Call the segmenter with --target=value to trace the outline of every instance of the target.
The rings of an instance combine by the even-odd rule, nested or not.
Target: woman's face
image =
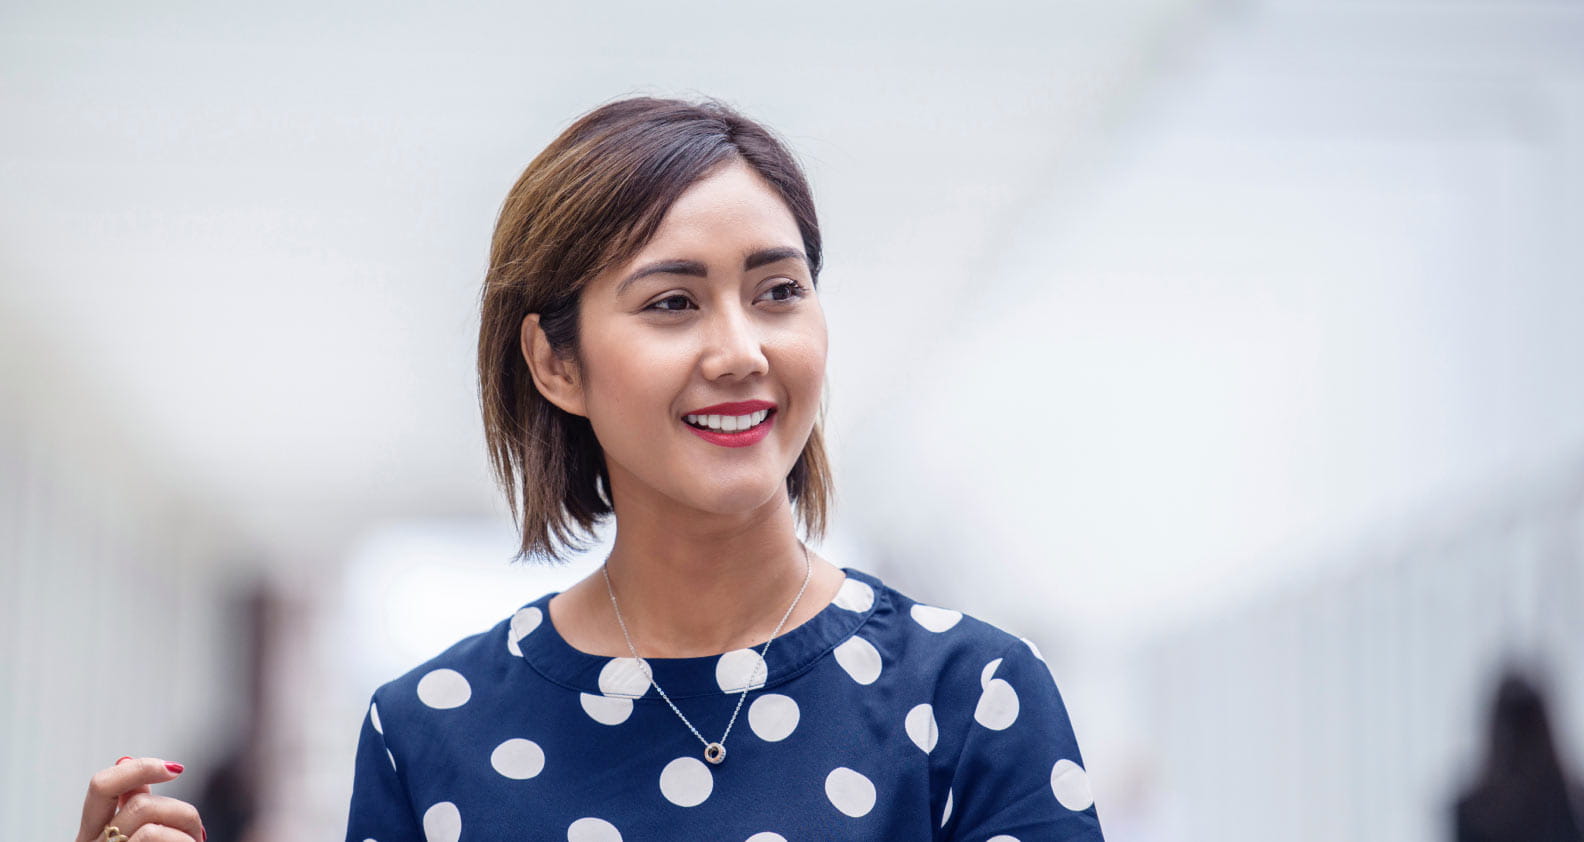
[[[582,365],[566,409],[587,416],[604,451],[617,512],[636,506],[654,510],[676,508],[730,515],[784,505],[785,481],[809,437],[818,412],[827,355],[827,328],[793,215],[773,188],[748,165],[735,158],[689,187],[669,209],[652,239],[630,260],[597,277],[583,292],[579,307]],[[729,430],[737,421],[746,431],[700,431],[686,419],[704,409]],[[748,407],[717,406],[752,401]]]

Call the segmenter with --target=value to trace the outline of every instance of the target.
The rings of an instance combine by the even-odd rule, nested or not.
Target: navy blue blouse
[[[700,658],[647,659],[655,679],[707,740],[719,739],[745,685],[755,682],[724,745],[728,754],[720,766],[704,762],[701,743],[653,689],[635,659],[595,656],[570,647],[549,621],[547,593],[484,633],[471,636],[374,693],[359,741],[346,842],[407,842],[725,840],[729,842],[801,842],[805,840],[955,840],[979,842],[1099,842],[1103,836],[1076,738],[1053,676],[1032,643],[957,611],[918,603],[865,573],[850,568],[836,599],[810,620],[774,639],[763,662],[756,647]]]

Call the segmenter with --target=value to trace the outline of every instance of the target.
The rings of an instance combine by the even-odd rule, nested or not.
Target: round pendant
[[[705,759],[712,764],[718,765],[723,762],[726,752],[724,746],[718,742],[707,744],[704,753]]]

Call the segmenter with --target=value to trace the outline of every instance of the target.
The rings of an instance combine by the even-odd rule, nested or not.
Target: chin
[[[747,486],[730,489],[715,488],[715,493],[695,499],[695,507],[711,513],[723,515],[738,515],[747,514],[775,503],[777,494],[785,494],[784,480],[763,485]]]

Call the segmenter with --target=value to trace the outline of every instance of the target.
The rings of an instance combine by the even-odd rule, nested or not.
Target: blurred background
[[[1453,805],[1515,753],[1491,744],[1497,685],[1505,665],[1522,665],[1543,701],[1556,756],[1576,777],[1584,731],[1584,3],[1492,0],[1156,0],[1043,3],[351,3],[11,3],[0,4],[0,793],[8,838],[69,839],[89,775],[126,753],[187,763],[171,794],[201,802],[215,841],[341,839],[359,726],[372,689],[541,594],[576,582],[602,555],[556,570],[507,564],[517,540],[487,470],[475,389],[477,298],[496,210],[523,166],[582,111],[623,94],[718,95],[784,133],[809,167],[828,245],[821,293],[831,331],[828,418],[839,502],[823,553],[923,600],[958,607],[1039,642],[1068,701],[1108,840],[1452,839]]]

